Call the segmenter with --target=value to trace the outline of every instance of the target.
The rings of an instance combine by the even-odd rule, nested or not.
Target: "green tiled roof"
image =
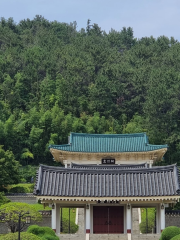
[[[68,144],[60,145],[50,145],[49,148],[51,148],[65,151],[76,152],[86,152],[93,153],[102,152],[106,153],[117,152],[142,152],[151,151],[164,148],[167,148],[167,145],[153,145],[149,144],[148,139],[146,133],[126,134],[92,134],[76,133],[72,133],[71,132],[69,141],[70,140]]]

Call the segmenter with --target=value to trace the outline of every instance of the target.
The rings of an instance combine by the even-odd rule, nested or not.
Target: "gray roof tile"
[[[64,196],[69,197],[73,196],[92,197],[130,197],[137,196],[141,197],[156,196],[168,196],[179,195],[179,179],[178,170],[176,165],[164,166],[165,167],[142,168],[131,168],[127,169],[121,168],[117,169],[113,169],[110,167],[107,169],[93,169],[89,168],[85,169],[79,168],[72,168],[54,167],[41,165],[37,175],[35,189],[34,194],[41,196]]]

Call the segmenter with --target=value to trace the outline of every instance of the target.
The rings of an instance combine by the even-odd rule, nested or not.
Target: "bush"
[[[50,235],[48,234],[46,234],[40,239],[45,240],[59,240],[59,237]]]
[[[35,183],[34,183],[30,185],[29,188],[30,193],[33,193],[34,189]]]
[[[37,235],[39,235],[40,231],[39,227],[40,228],[38,225],[32,225],[28,227],[27,232]],[[42,233],[43,235],[43,232]]]
[[[63,233],[69,233],[69,220],[68,219],[64,219],[63,222]],[[76,233],[78,230],[78,224],[77,226],[74,222],[70,221],[70,233]]]
[[[51,228],[47,227],[40,227],[37,225],[32,225],[28,227],[27,232],[32,233],[40,237],[44,240],[60,240],[58,239],[60,238],[56,237],[55,233]]]
[[[17,187],[13,187],[8,191],[11,193],[28,193],[29,191],[29,189],[25,187],[21,186],[15,186]]]
[[[175,236],[170,240],[180,240],[180,234]]]
[[[176,236],[177,235],[179,235],[180,233],[180,228],[179,228],[175,226],[171,226],[166,228],[162,231],[162,232],[161,236],[162,240],[169,240]]]
[[[23,232],[22,231],[20,235],[21,239],[22,240],[40,240],[42,239],[37,236],[31,233]],[[0,237],[0,240],[17,240],[18,238],[18,233],[10,233],[5,235],[4,235]]]

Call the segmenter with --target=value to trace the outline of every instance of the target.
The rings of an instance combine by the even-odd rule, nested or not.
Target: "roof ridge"
[[[176,164],[165,166],[158,166],[150,168],[142,168],[120,169],[112,169],[111,167],[109,170],[107,165],[107,169],[86,169],[78,168],[80,169],[74,168],[57,167],[53,166],[41,165],[40,166],[41,171],[46,170],[46,169],[50,171],[62,171],[68,173],[78,173],[101,174],[108,174],[115,173],[113,174],[122,173],[145,173],[161,171],[165,171],[169,170],[170,171],[174,171],[175,168],[177,168],[177,165]]]
[[[136,133],[120,134],[98,134],[92,133],[94,134],[88,133],[79,133],[71,132],[70,135],[70,139],[72,135],[77,136],[84,136],[88,137],[86,136],[97,137],[119,137],[124,136],[128,137],[137,136],[135,137],[140,136],[147,136],[145,132],[140,133]]]

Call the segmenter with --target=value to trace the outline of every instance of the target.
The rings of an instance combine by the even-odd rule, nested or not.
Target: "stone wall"
[[[175,226],[180,227],[180,211],[166,211],[165,218],[165,225],[166,227],[171,226]]]
[[[12,201],[13,202],[21,202],[30,204],[34,204],[37,203],[37,199],[36,198],[33,194],[34,193],[13,193],[11,194],[6,194],[6,197]]]

